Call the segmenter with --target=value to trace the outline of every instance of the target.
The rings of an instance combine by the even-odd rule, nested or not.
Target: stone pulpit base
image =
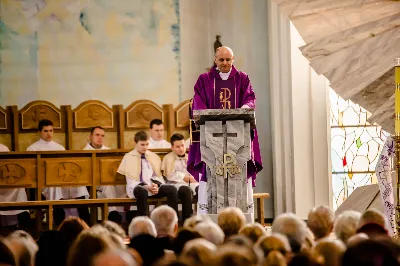
[[[207,198],[206,207],[202,206],[203,211],[198,214],[207,214],[212,220],[217,221],[218,213],[226,207],[237,207],[242,210],[246,217],[247,222],[254,222],[254,206],[252,196],[251,179],[249,185],[247,182],[247,163],[251,158],[251,142],[250,129],[255,125],[254,113],[254,109],[208,109],[206,110],[194,110],[194,116],[196,125],[200,126],[200,136],[201,158],[206,165],[207,182],[206,187]],[[203,204],[199,199],[199,204]]]

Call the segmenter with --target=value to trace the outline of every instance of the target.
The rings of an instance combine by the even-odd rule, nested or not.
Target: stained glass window
[[[386,139],[389,134],[380,128],[380,126],[375,124],[371,125],[366,120],[372,115],[360,106],[350,101],[345,101],[330,88],[330,112],[331,134],[331,150],[332,172],[333,204],[334,209],[341,205],[357,187],[375,183],[377,183],[375,172],[375,168],[382,148]]]

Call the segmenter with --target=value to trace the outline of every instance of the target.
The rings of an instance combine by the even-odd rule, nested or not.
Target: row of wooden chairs
[[[154,119],[161,119],[164,124],[167,139],[175,133],[180,133],[189,138],[189,107],[190,101],[186,100],[174,107],[172,104],[164,104],[160,106],[154,102],[149,100],[139,100],[134,102],[125,108],[121,105],[114,105],[110,107],[106,104],[100,101],[94,100],[90,100],[82,103],[73,109],[68,105],[57,107],[51,103],[46,101],[34,101],[29,103],[21,109],[16,106],[8,106],[5,108],[0,107],[0,142],[8,147],[13,151],[25,151],[30,144],[37,140],[37,130],[38,122],[42,119],[47,119],[53,122],[55,131],[54,140],[58,142],[68,150],[81,150],[86,144],[88,135],[92,127],[100,126],[106,129],[106,143],[110,148],[119,149],[129,149],[134,147],[133,136],[137,131],[149,129],[150,121]]]

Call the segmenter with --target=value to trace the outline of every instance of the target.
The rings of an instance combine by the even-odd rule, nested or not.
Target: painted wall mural
[[[74,107],[85,100],[97,99],[109,104],[121,104],[125,106],[137,99],[150,99],[160,104],[167,103],[180,103],[180,45],[179,0],[111,0],[0,0],[0,106],[16,104],[20,107],[33,100],[47,100],[56,105],[70,104]]]

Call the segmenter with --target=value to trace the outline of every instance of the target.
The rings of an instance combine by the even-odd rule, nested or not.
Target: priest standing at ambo
[[[255,108],[256,97],[247,74],[236,69],[234,65],[234,53],[229,47],[223,46],[216,49],[214,65],[208,72],[200,75],[194,87],[194,94],[192,110],[216,109]],[[188,171],[200,182],[198,200],[200,206],[206,206],[202,208],[198,211],[200,212],[207,210],[207,188],[206,183],[207,181],[205,165],[201,160],[200,143],[195,141],[190,146],[188,162]],[[248,203],[248,213],[254,212],[253,196],[252,188],[255,186],[256,174],[263,169],[258,139],[257,130],[251,128],[251,159],[247,163]],[[193,140],[199,140],[199,135],[193,135]]]

